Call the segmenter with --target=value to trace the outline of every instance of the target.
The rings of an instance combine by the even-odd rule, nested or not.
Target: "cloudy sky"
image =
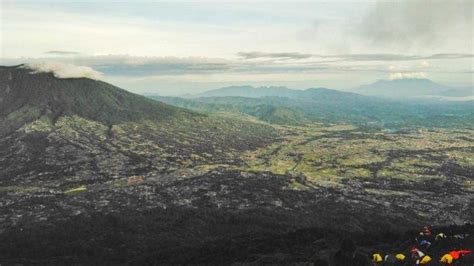
[[[473,25],[474,1],[464,0],[336,1],[278,1],[205,2],[201,1],[127,1],[83,0],[79,1],[51,0],[0,0],[0,64],[7,65],[22,63],[73,64],[90,71],[107,81],[135,92],[174,95],[197,92],[229,85],[280,85],[292,88],[324,87],[347,90],[379,79],[410,78],[428,78],[447,85],[472,86],[474,69]]]

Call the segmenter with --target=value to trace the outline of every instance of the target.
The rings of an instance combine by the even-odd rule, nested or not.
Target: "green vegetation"
[[[30,195],[45,190],[44,188],[32,186],[3,186],[1,187],[0,188],[0,193],[4,192],[5,193],[12,192],[19,195]]]
[[[26,105],[15,111],[8,114],[7,118],[8,120],[12,120],[23,121],[33,119],[39,117],[41,112],[39,108],[35,106],[27,105]]]
[[[16,76],[11,80],[0,80],[9,86],[10,90],[0,90],[0,96],[3,100],[0,106],[0,135],[7,134],[21,127],[26,123],[31,122],[41,117],[46,117],[54,123],[59,117],[76,115],[80,117],[102,123],[107,126],[132,121],[140,121],[145,120],[162,121],[172,119],[192,119],[205,116],[198,113],[152,100],[143,96],[137,95],[104,82],[84,78],[68,79],[57,79],[50,73],[41,73],[31,74],[29,69],[18,67],[1,67],[0,72],[0,77]]]
[[[86,186],[82,186],[74,188],[73,188],[65,191],[64,194],[73,194],[87,191],[87,190]]]
[[[34,122],[29,123],[24,126],[24,129],[26,133],[39,132],[46,133],[51,131],[53,127],[52,122],[50,118],[46,116],[43,116],[38,119],[33,121]]]
[[[268,96],[261,96],[254,98],[237,96],[188,98],[150,96],[150,98],[173,105],[207,113],[226,112],[245,114],[266,122],[284,125],[303,125],[313,122],[347,123],[352,124],[394,128],[413,127],[465,127],[472,128],[474,124],[472,102],[414,101],[403,101],[389,100],[359,95],[352,93],[323,89],[310,89],[302,91],[287,90],[282,97]]]
[[[276,174],[283,174],[291,176],[304,176],[308,182],[318,185],[340,186],[343,180],[356,179],[387,179],[392,180],[396,179],[411,182],[423,182],[435,179],[444,180],[448,179],[449,173],[443,170],[446,164],[452,163],[471,170],[474,166],[474,144],[468,139],[461,136],[473,135],[474,131],[470,130],[459,132],[442,129],[426,131],[415,130],[401,134],[387,134],[380,131],[371,132],[351,126],[337,125],[329,127],[322,125],[315,124],[307,127],[285,127],[283,140],[268,147],[246,153],[243,158],[249,168],[253,171],[270,171]],[[299,188],[292,183],[291,188]],[[465,186],[472,186],[469,182]]]

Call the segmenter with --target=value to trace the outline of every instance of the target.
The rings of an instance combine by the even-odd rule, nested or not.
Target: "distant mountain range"
[[[282,87],[266,87],[256,88],[249,86],[241,87],[228,87],[203,93],[191,98],[149,96],[152,98],[173,105],[203,112],[226,112],[246,114],[270,123],[295,125],[311,122],[351,123],[367,125],[375,125],[395,127],[406,126],[426,126],[447,127],[455,125],[460,126],[470,126],[474,125],[472,102],[456,102],[433,100],[406,100],[402,101],[362,95],[350,92],[346,92],[321,88],[314,88],[303,90],[293,90]]]
[[[472,87],[451,87],[440,84],[427,79],[397,79],[395,80],[380,80],[374,83],[355,88],[351,92],[369,96],[375,96],[389,98],[425,98],[429,97],[449,100],[453,97],[465,98],[464,101],[474,96],[474,91]],[[234,96],[255,98],[272,96],[293,98],[298,97],[305,97],[314,92],[314,89],[299,90],[294,90],[284,87],[276,87],[272,86],[268,87],[236,86],[232,86],[208,91],[189,97],[219,97]]]
[[[474,93],[473,87],[451,87],[440,84],[427,79],[398,79],[394,80],[380,80],[374,83],[358,87],[353,91],[355,92],[366,95],[394,98],[424,97],[439,97],[443,100],[443,97],[472,97]]]
[[[292,90],[285,87],[277,87],[273,86],[267,87],[260,87],[256,88],[251,86],[229,86],[231,87],[226,87],[214,90],[207,91],[196,95],[196,96],[201,97],[216,97],[235,96],[256,98],[261,97],[271,96],[286,97],[293,97],[297,95],[299,91]]]

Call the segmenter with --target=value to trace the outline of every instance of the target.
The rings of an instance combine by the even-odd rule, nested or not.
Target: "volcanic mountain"
[[[131,93],[107,83],[86,78],[58,78],[52,73],[37,73],[23,66],[0,68],[0,134],[0,182],[13,182],[39,175],[47,169],[48,179],[58,181],[53,178],[64,176],[64,172],[76,173],[76,177],[82,178],[77,172],[79,168],[85,172],[83,178],[97,179],[125,174],[149,173],[152,168],[159,172],[180,165],[193,154],[205,152],[211,156],[216,153],[229,154],[229,149],[243,150],[270,142],[276,134],[271,127],[244,121],[211,117],[191,111],[159,102]],[[223,155],[219,157],[223,163],[229,157]]]
[[[64,79],[56,78],[53,73],[37,73],[25,66],[21,65],[13,67],[0,67],[0,104],[0,135],[7,133],[20,127],[24,124],[43,117],[56,121],[61,116],[75,115],[109,125],[130,121],[149,119],[157,121],[173,118],[195,117],[200,115],[194,112],[175,107],[140,96],[131,93],[107,83],[86,78],[72,78]]]

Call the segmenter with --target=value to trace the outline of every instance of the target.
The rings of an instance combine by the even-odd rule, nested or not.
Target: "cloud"
[[[74,65],[55,62],[43,62],[41,63],[34,63],[26,64],[25,67],[34,71],[32,72],[35,73],[49,72],[53,73],[55,77],[60,78],[88,78],[98,80],[102,78],[102,73],[96,71],[90,67],[84,66],[78,66]]]
[[[239,56],[245,59],[253,59],[264,58],[283,59],[303,59],[312,57],[315,55],[293,52],[269,53],[261,52],[260,52],[255,51],[253,52],[239,52],[238,55]]]
[[[210,73],[218,73],[226,71],[240,71],[246,66],[254,65],[254,63],[242,63],[235,61],[216,58],[198,57],[152,57],[121,55],[99,55],[97,56],[70,56],[54,57],[54,64],[48,63],[46,69],[49,70],[53,68],[56,70],[56,65],[65,65],[86,66],[96,72],[100,72],[106,75],[117,76],[139,76],[162,75],[177,75],[189,73],[199,73],[203,74]],[[52,62],[51,58],[45,57],[40,58],[0,58],[1,65],[10,65],[27,64],[36,66],[46,64],[43,62]]]
[[[376,75],[395,72],[415,72],[420,71],[420,62],[426,58],[438,58],[442,60],[457,58],[472,57],[472,54],[449,54],[418,56],[398,54],[360,54],[320,55],[314,54],[312,58],[298,59],[272,59],[264,55],[263,60],[229,59],[202,57],[154,57],[123,55],[107,55],[85,56],[87,55],[54,57],[54,64],[48,63],[45,67],[44,62],[50,62],[51,58],[46,57],[40,58],[19,58],[1,59],[3,65],[13,65],[29,63],[44,71],[55,71],[60,77],[76,77],[86,75],[93,78],[98,78],[102,74],[108,77],[121,77],[135,78],[157,76],[177,76],[192,75],[255,74],[311,73],[315,74],[354,73],[372,73]],[[457,69],[450,69],[444,70],[429,66],[422,68],[425,73],[435,72],[439,73],[456,71],[463,74],[466,70],[461,64]],[[70,65],[85,66],[80,69],[68,70],[73,69]],[[254,53],[255,59],[259,58],[260,53]],[[58,64],[70,66],[68,67],[57,67]],[[285,55],[294,53],[275,53]]]
[[[79,52],[71,51],[54,50],[50,50],[52,51],[46,51],[45,54],[58,55],[62,56],[69,55],[76,55],[80,54]]]
[[[124,55],[103,55],[97,56],[60,57],[54,58],[55,62],[65,64],[81,65],[90,67],[108,76],[119,76],[138,77],[153,76],[199,74],[203,75],[210,74],[237,73],[280,73],[304,71],[320,71],[328,68],[329,66],[320,63],[314,62],[307,64],[284,63],[264,62],[251,62],[216,58],[198,57],[144,57]],[[18,58],[2,60],[7,64],[13,65],[22,63],[41,64],[49,58]]]
[[[123,55],[100,55],[102,56],[82,57],[77,57],[72,61],[83,65],[88,65],[106,74],[116,76],[116,75],[133,76],[168,75],[177,75],[193,73],[198,73],[202,74],[211,73],[219,73],[229,71],[236,71],[242,66],[230,60],[216,58],[198,57],[146,57]]]
[[[473,58],[474,56],[474,54],[464,53],[443,53],[441,54],[434,54],[428,57],[422,58],[425,59],[458,59],[469,58]]]
[[[391,80],[406,79],[421,79],[426,78],[426,73],[422,72],[398,72],[394,73],[390,73],[389,75],[389,79]]]
[[[361,41],[378,48],[389,48],[401,50],[407,50],[414,49],[418,51],[429,49],[445,51],[446,49],[458,51],[462,48],[466,51],[472,50],[472,38],[473,20],[472,11],[474,7],[474,2],[470,0],[451,0],[447,1],[439,0],[402,0],[398,1],[379,1],[374,4],[360,22],[355,24],[354,34],[359,35]]]
[[[269,53],[254,51],[256,52],[240,52],[236,54],[243,59],[302,59],[313,58],[320,59],[343,62],[358,61],[403,61],[426,60],[430,59],[445,60],[455,59],[474,58],[474,54],[468,53],[449,53],[425,55],[390,54],[386,53],[360,54],[330,54],[326,55],[318,54],[304,54],[295,52]]]

